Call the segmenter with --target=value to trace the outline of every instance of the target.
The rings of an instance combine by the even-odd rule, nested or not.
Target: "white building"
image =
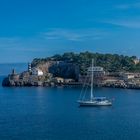
[[[37,68],[33,68],[32,71],[32,75],[41,76],[43,76],[43,71]]]
[[[100,81],[103,81],[105,77],[105,72],[103,67],[96,66],[94,67],[89,67],[87,70],[87,75],[79,75],[79,82],[81,82],[81,83],[85,81],[85,79],[90,79],[88,81],[92,80],[91,79],[91,73],[93,70],[94,82],[94,83],[98,83],[97,84],[102,82]]]
[[[134,79],[135,77],[136,76],[132,73],[124,73],[123,76],[124,81],[125,80]]]
[[[93,69],[93,72],[103,72],[104,71],[103,67],[96,66],[94,67],[90,67],[88,68],[88,72],[92,72]]]
[[[105,72],[103,68],[103,67],[96,66],[94,67],[89,67],[88,69],[88,73],[86,74],[91,75],[92,70],[94,73],[94,78],[103,78],[105,76]]]

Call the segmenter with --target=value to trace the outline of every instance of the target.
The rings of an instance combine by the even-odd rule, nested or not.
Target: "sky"
[[[43,57],[47,57],[56,54],[61,54],[65,52],[70,52],[72,51],[78,53],[78,52],[89,51],[103,53],[113,53],[128,55],[135,55],[140,57],[140,0],[84,0],[1,0],[0,3],[0,63],[30,62],[34,58]]]

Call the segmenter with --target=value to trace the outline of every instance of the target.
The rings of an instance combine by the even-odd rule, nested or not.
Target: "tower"
[[[28,72],[31,72],[31,63],[28,63]]]
[[[12,75],[15,75],[16,73],[15,69],[12,70]]]

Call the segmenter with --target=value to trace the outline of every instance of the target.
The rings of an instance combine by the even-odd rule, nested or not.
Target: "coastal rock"
[[[13,80],[9,80],[9,78],[8,77],[4,78],[4,79],[2,83],[2,86],[9,86],[7,87],[11,86],[15,86],[15,82]]]

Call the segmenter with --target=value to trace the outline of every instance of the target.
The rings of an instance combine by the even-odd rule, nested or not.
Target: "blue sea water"
[[[140,140],[140,90],[130,90],[102,88],[95,89],[96,96],[107,96],[115,99],[112,107],[99,107],[101,108],[94,107],[82,108],[78,106],[77,102],[76,102],[80,94],[81,90],[80,88],[45,88],[41,87],[17,88],[5,88],[0,85],[0,140],[133,140]],[[3,77],[1,75],[0,79],[1,81]]]
[[[4,63],[2,64],[0,64],[0,74],[1,76],[6,75],[7,75],[13,71],[11,70],[15,69],[16,72],[19,73],[23,71],[27,70],[28,66],[28,63],[11,63],[9,64],[5,63],[7,64]]]

